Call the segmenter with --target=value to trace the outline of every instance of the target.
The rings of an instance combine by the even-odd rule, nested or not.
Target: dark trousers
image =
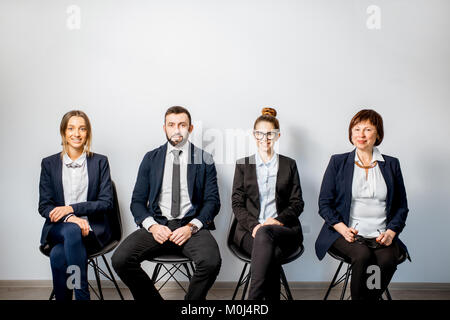
[[[248,298],[250,300],[280,300],[280,276],[281,260],[287,257],[298,249],[302,242],[302,234],[294,231],[288,227],[273,225],[259,227],[254,239],[250,233],[245,234],[240,245],[241,249],[251,255],[251,280]]]
[[[75,296],[76,300],[90,300],[87,272],[87,257],[90,252],[99,249],[99,245],[93,232],[90,232],[88,236],[82,238],[81,229],[77,224],[68,222],[55,224],[50,230],[47,239],[52,248],[50,252],[50,258],[53,280],[53,286],[56,300],[71,300],[73,291],[75,291]],[[80,287],[75,286],[73,290],[68,287],[67,282],[69,276],[76,273],[68,267],[77,266],[80,272]]]
[[[351,243],[347,241],[341,236],[335,241],[330,250],[341,256],[350,260],[352,273],[351,278],[351,294],[352,300],[379,300],[381,296],[388,286],[397,268],[397,265],[402,253],[398,244],[394,241],[390,246],[377,248],[369,248],[367,245],[356,242]],[[370,289],[367,283],[368,278],[373,275],[373,271],[368,273],[368,266],[375,265],[380,268],[380,289]]]
[[[126,238],[116,250],[112,258],[112,263],[115,270],[124,283],[128,286],[135,300],[162,299],[153,282],[145,271],[140,266],[141,262],[152,258],[162,253],[179,252],[192,259],[195,265],[195,271],[189,285],[188,291],[185,297],[186,300],[204,300],[209,290],[213,284],[219,272],[221,264],[221,259],[218,245],[209,230],[201,229],[181,246],[179,246],[168,240],[162,244],[158,243],[153,237],[154,236],[142,227]],[[167,226],[173,231],[181,226],[179,220],[170,220]]]

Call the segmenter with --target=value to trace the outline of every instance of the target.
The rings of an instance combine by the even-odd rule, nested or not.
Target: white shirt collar
[[[190,145],[190,141],[187,141],[184,145],[180,147],[174,146],[168,142],[167,143],[167,154],[170,154],[172,151],[173,150],[177,149],[182,151],[182,153],[181,155],[187,156],[189,152]]]
[[[69,165],[73,163],[74,163],[81,166],[83,165],[86,159],[86,154],[87,153],[83,152],[80,157],[75,160],[73,160],[69,157],[67,153],[64,154],[63,158],[63,162],[65,165]]]
[[[255,163],[257,167],[264,165],[268,167],[273,165],[277,162],[278,158],[278,154],[276,153],[274,153],[271,159],[266,163],[264,163],[259,153],[260,152],[256,152],[255,159]]]
[[[372,163],[374,163],[376,161],[385,161],[381,153],[377,147],[373,147],[372,159]],[[355,149],[355,161],[361,164],[362,166],[362,164],[357,154],[357,152]]]

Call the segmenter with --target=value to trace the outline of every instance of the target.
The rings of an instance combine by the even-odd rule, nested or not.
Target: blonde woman
[[[89,252],[100,249],[109,240],[111,233],[106,217],[113,205],[112,190],[108,160],[105,156],[90,152],[92,136],[90,121],[85,113],[74,109],[63,116],[60,127],[63,151],[42,159],[39,192],[39,212],[45,219],[41,239],[41,244],[51,246],[50,258],[53,280],[53,286],[56,300],[72,300],[72,291],[66,284],[70,271],[78,269],[80,273],[80,286],[75,286],[75,299],[80,300],[90,300],[87,278],[87,257]]]

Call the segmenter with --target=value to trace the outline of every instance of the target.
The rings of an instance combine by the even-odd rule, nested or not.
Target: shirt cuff
[[[158,224],[154,219],[153,217],[149,217],[147,218],[142,222],[142,226],[149,232],[150,232],[149,229],[152,225],[157,224]]]
[[[198,219],[194,219],[189,222],[193,224],[198,228],[199,231],[203,226],[203,223],[199,220]]]
[[[64,222],[68,222],[67,221],[71,216],[75,216],[74,215],[73,213],[69,214],[68,214],[66,218],[65,217]]]

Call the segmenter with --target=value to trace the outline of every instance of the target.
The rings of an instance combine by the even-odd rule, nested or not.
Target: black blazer
[[[340,235],[332,226],[343,221],[348,227],[349,223],[352,192],[352,187],[354,167],[355,149],[352,152],[334,155],[331,158],[323,178],[319,198],[319,214],[325,221],[323,226],[316,241],[315,246],[317,256],[321,261],[333,243],[338,239]],[[396,232],[395,240],[407,253],[407,248],[398,237],[404,228],[408,212],[406,193],[399,161],[397,158],[391,157],[383,154],[384,161],[379,161],[378,164],[387,186],[386,210],[387,216],[387,224],[386,228]]]
[[[106,245],[111,236],[111,232],[106,215],[109,214],[113,207],[113,194],[108,160],[106,156],[94,153],[86,158],[89,182],[88,187],[87,201],[71,205],[76,216],[87,216],[89,220],[89,224],[97,238],[101,246]],[[39,190],[39,213],[46,219],[42,230],[41,241],[42,246],[46,243],[48,233],[51,227],[55,224],[50,221],[49,214],[52,209],[56,207],[65,205],[64,194],[62,179],[62,160],[59,152],[42,160]],[[55,223],[63,223],[64,217]]]
[[[234,241],[238,246],[246,233],[252,233],[254,227],[259,224],[258,219],[260,211],[260,204],[255,159],[255,155],[237,161],[235,171],[232,194],[232,210],[238,222],[235,233]],[[298,172],[295,160],[279,154],[279,166],[276,183],[276,206],[278,215],[276,219],[285,225],[297,231],[302,238],[302,231],[300,222],[298,218],[303,211],[304,207],[304,202],[302,198],[302,191]]]
[[[213,220],[220,210],[220,199],[218,190],[216,169],[212,156],[204,151],[196,147],[191,142],[190,157],[190,161],[187,168],[187,177],[188,191],[192,207],[183,218],[181,223],[184,225],[195,218],[202,222],[203,228],[213,230],[215,229]],[[140,165],[136,182],[133,192],[131,204],[131,211],[138,226],[142,226],[142,222],[148,217],[152,217],[160,224],[167,225],[167,219],[163,216],[158,203],[163,179],[165,160],[167,149],[167,143],[146,154]]]

